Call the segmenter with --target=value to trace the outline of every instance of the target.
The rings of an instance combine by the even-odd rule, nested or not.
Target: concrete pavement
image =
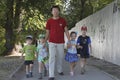
[[[117,79],[106,73],[98,69],[93,66],[88,65],[86,68],[86,73],[83,75],[80,74],[80,72],[79,61],[75,69],[75,74],[72,78],[69,74],[69,63],[68,63],[64,61],[64,63],[63,67],[64,73],[66,75],[62,76],[58,75],[58,74],[59,73],[55,72],[56,75],[55,80],[117,80]],[[24,77],[20,80],[39,80],[38,77],[39,77],[38,74],[38,67],[37,60],[35,63],[33,75],[35,76],[32,78],[26,78],[25,75],[21,76]],[[41,80],[48,80],[48,77],[45,77]],[[22,73],[24,74],[26,73]]]

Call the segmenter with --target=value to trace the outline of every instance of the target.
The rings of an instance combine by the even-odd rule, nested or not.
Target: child
[[[39,69],[39,75],[40,73],[39,79],[42,79],[42,70],[44,66],[44,76],[48,75],[47,74],[48,68],[48,57],[49,59],[48,55],[49,57],[48,52],[48,47],[47,43],[44,43],[45,37],[44,35],[40,35],[39,38],[39,42],[37,48],[38,57]]]
[[[77,35],[76,32],[71,32],[70,35],[71,39],[67,44],[67,49],[68,47],[67,53],[65,57],[65,60],[69,62],[70,62],[70,75],[73,76],[74,74],[74,68],[76,64],[76,63],[78,60],[77,52],[76,48],[77,44],[76,40],[75,40]]]
[[[84,74],[85,71],[86,59],[89,58],[89,48],[91,52],[92,48],[91,50],[91,41],[90,37],[86,35],[87,29],[86,25],[85,27],[84,25],[82,28],[81,26],[82,35],[79,36],[77,40],[77,42],[78,54],[80,54],[81,59],[80,64],[81,70],[81,74]]]
[[[27,78],[32,77],[33,77],[32,71],[33,67],[33,62],[35,58],[35,55],[36,49],[35,45],[32,45],[33,38],[30,34],[30,36],[27,36],[26,39],[26,44],[23,48],[23,52],[21,58],[23,57],[23,54],[25,54],[25,62],[24,63],[26,67],[26,76]]]

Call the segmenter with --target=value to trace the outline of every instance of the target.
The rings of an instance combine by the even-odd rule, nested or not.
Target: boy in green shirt
[[[26,76],[27,78],[32,77],[33,77],[32,73],[33,65],[34,62],[33,62],[35,58],[36,49],[35,45],[32,44],[33,38],[32,36],[27,36],[26,39],[26,44],[23,48],[23,52],[21,57],[23,57],[23,54],[25,54],[25,62],[24,63],[26,67]]]

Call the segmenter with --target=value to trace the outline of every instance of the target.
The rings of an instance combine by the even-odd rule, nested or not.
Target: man
[[[67,28],[65,19],[59,16],[60,9],[59,6],[54,6],[51,8],[51,12],[53,16],[49,19],[48,20],[46,26],[46,36],[45,40],[46,42],[49,37],[49,55],[50,53],[49,60],[49,79],[47,80],[54,80],[55,76],[54,74],[55,66],[55,60],[56,62],[55,57],[57,60],[57,68],[59,75],[64,75],[62,68],[62,63],[64,59],[63,60],[64,54],[64,32],[65,32],[68,39],[69,40],[70,40],[69,33]]]

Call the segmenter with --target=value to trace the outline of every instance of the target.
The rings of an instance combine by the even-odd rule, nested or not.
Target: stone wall
[[[80,28],[85,24],[88,28],[88,32],[87,34],[91,37],[92,41],[92,45],[93,51],[91,55],[98,58],[111,62],[115,64],[120,65],[120,9],[118,9],[116,2],[114,2],[110,4],[105,7],[105,8],[86,18],[75,24],[77,25],[69,31],[76,31],[78,34],[79,36],[81,33]]]

